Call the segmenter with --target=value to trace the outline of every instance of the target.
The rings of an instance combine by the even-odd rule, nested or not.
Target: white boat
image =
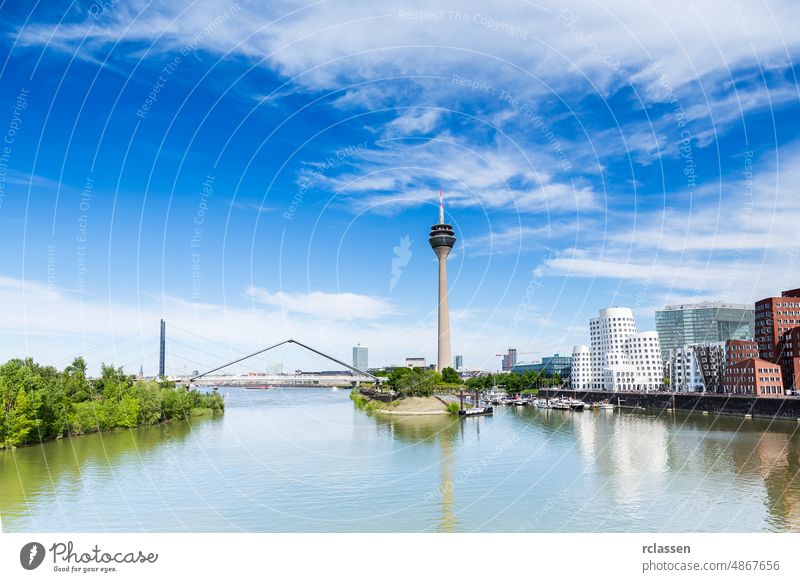
[[[545,409],[550,407],[549,403],[547,400],[541,399],[535,399],[533,403],[537,408],[540,408]]]
[[[496,400],[501,400],[507,397],[508,395],[506,391],[502,390],[496,386],[489,390],[483,395],[484,399],[491,401]]]
[[[615,406],[611,403],[606,401],[604,401],[597,404],[597,408],[601,410],[614,410]]]
[[[583,401],[568,397],[561,400],[565,403],[569,405],[571,409],[576,410],[581,410],[585,407],[585,403]]]
[[[565,399],[559,398],[549,400],[547,407],[551,409],[562,410],[571,410],[572,408],[569,402]]]
[[[476,407],[458,411],[460,416],[466,416],[489,415],[493,414],[493,406],[486,406],[484,407]]]

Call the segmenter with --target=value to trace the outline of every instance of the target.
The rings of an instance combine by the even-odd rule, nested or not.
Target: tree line
[[[6,448],[78,434],[155,424],[177,418],[186,418],[193,415],[224,412],[224,402],[218,393],[206,394],[177,387],[174,382],[143,380],[124,373],[123,369],[103,364],[100,377],[91,379],[87,377],[87,367],[84,359],[79,357],[61,371],[51,366],[42,366],[29,359],[13,359],[0,366],[0,403],[2,407],[0,418],[0,448]]]
[[[561,387],[564,383],[561,377],[558,373],[550,374],[543,371],[534,371],[530,370],[520,374],[516,373],[494,374],[490,374],[468,379],[466,383],[468,388],[472,390],[489,390],[496,386],[501,389],[512,394],[520,393],[527,390],[535,390],[552,387]]]
[[[443,369],[441,373],[425,368],[396,368],[390,372],[380,371],[375,374],[388,377],[388,386],[403,396],[432,396],[435,391],[447,388],[457,388],[464,387],[470,390],[488,390],[497,387],[512,394],[530,390],[562,386],[563,381],[559,374],[549,374],[544,372],[528,371],[522,374],[513,373],[497,374],[488,374],[473,378],[469,378],[465,383],[453,368],[448,367]]]

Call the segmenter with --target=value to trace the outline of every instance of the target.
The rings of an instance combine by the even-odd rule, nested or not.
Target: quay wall
[[[538,398],[551,398],[559,396],[569,396],[590,403],[606,400],[622,407],[640,407],[665,410],[670,408],[683,411],[713,414],[750,415],[758,417],[796,419],[800,420],[800,398],[795,397],[779,398],[762,398],[746,396],[722,394],[657,392],[629,392],[591,391],[560,389],[541,389],[538,394]]]

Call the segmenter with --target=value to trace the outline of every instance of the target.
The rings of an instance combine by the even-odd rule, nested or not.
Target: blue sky
[[[153,324],[162,316],[168,320],[172,370],[192,369],[291,336],[346,358],[355,342],[370,346],[370,365],[398,363],[411,354],[435,359],[436,262],[426,240],[441,187],[446,191],[447,219],[456,226],[458,243],[448,263],[453,349],[469,366],[497,369],[499,352],[514,345],[531,360],[588,341],[587,320],[607,305],[633,306],[641,329],[653,328],[653,310],[670,303],[711,299],[745,303],[800,285],[800,176],[797,8],[794,2],[645,5],[504,2],[489,9],[484,3],[278,2],[98,2],[2,3],[0,7],[0,131],[7,138],[0,215],[0,295],[5,306],[0,358],[27,355],[59,364],[76,352],[122,337],[89,356],[153,373],[156,365]],[[287,367],[327,368],[325,363],[291,350],[251,364],[282,360]]]

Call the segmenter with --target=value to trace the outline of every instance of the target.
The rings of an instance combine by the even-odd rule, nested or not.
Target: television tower
[[[452,366],[447,283],[446,260],[456,240],[452,226],[444,222],[443,193],[440,189],[439,223],[432,226],[429,237],[429,243],[436,254],[439,262],[438,305],[438,355],[437,370],[441,372],[444,368]]]

